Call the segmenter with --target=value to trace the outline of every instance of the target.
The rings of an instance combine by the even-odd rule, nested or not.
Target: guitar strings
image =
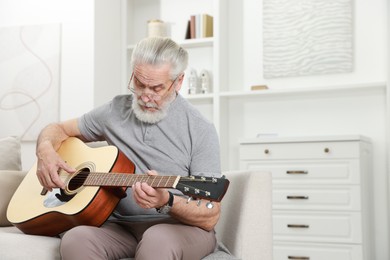
[[[86,172],[78,172],[76,175],[72,176],[73,175],[59,174],[66,178],[63,180],[68,180],[73,182],[75,181],[78,183],[84,183],[88,177],[92,174],[91,176],[98,178],[100,174],[105,177],[107,178],[104,179],[117,179],[125,177],[125,178],[130,179],[135,179],[142,182],[144,178],[145,179],[149,180],[154,179],[162,179],[177,178],[177,176],[170,176],[158,175],[154,176],[150,175],[143,175],[139,174],[133,175],[130,173],[112,173],[94,172],[90,172],[84,171]],[[206,179],[201,179],[192,177],[180,176],[180,181],[193,182],[213,182],[213,180],[209,177],[204,178]]]
[[[129,187],[137,181],[145,182],[151,185],[156,188],[169,188],[167,187],[173,188],[175,182],[178,176],[150,175],[134,175],[130,173],[106,173],[98,172],[80,171],[73,176],[65,173],[60,172],[60,176],[65,177],[65,182],[68,182],[67,186],[71,185],[79,187],[84,186],[108,186],[125,187]],[[179,180],[176,184],[176,189],[179,188],[183,189],[186,188],[194,190],[192,191],[197,191],[198,198],[209,199],[210,194],[206,194],[210,191],[205,190],[189,184],[190,183],[200,183],[198,182],[207,183],[214,183],[216,178],[210,177],[205,177],[197,178],[193,176],[188,177],[184,177],[180,176]],[[91,175],[94,177],[99,178],[102,174],[104,180],[113,181],[108,185],[103,185],[105,184],[97,185],[85,185],[86,179]],[[154,186],[152,185],[156,179],[161,179],[158,181],[158,185]],[[130,179],[130,183],[124,185],[123,181],[129,181],[125,179]],[[162,179],[166,186],[159,186]],[[102,182],[102,179],[98,180]],[[118,182],[122,182],[119,185]]]

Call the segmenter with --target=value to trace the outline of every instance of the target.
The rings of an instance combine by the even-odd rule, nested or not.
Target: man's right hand
[[[40,182],[43,187],[50,191],[54,188],[65,188],[65,183],[61,179],[59,173],[60,170],[64,170],[69,173],[74,173],[76,170],[68,165],[58,154],[50,143],[41,143],[37,149],[38,160],[37,165],[37,170],[36,174]]]
[[[50,124],[43,129],[38,137],[36,151],[36,155],[38,159],[37,166],[37,176],[42,186],[51,192],[53,188],[65,188],[65,184],[61,179],[59,173],[60,170],[64,170],[70,174],[76,171],[71,167],[60,157],[56,151],[59,149],[63,141],[72,136],[77,137],[81,136],[76,119],[72,119],[61,123]]]

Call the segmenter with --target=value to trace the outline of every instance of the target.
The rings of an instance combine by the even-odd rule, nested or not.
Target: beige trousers
[[[134,258],[137,260],[172,260],[176,259],[191,260],[196,260],[201,259],[214,251],[216,244],[215,231],[208,232],[202,229],[196,227],[175,223],[163,223],[159,222],[151,223],[121,223],[107,222],[102,227],[80,226],[74,228],[66,232],[62,238],[61,245],[61,255],[63,260],[89,260],[110,259]]]

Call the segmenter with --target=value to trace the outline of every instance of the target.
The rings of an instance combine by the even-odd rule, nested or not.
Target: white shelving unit
[[[211,76],[212,80],[210,93],[206,94],[188,95],[188,88],[186,78],[184,81],[181,94],[197,107],[206,118],[213,122],[221,138],[222,162],[227,158],[228,152],[224,147],[226,142],[221,130],[223,128],[221,120],[220,103],[220,93],[227,90],[228,57],[227,30],[226,24],[227,20],[228,1],[222,0],[122,0],[121,4],[122,14],[122,19],[123,51],[122,56],[126,57],[122,62],[122,80],[123,92],[127,91],[127,83],[131,73],[129,64],[132,51],[136,43],[147,36],[147,21],[153,19],[160,19],[169,25],[170,37],[187,50],[189,54],[189,69],[194,68],[199,74],[202,69],[206,69]],[[189,39],[185,40],[185,35],[188,21],[191,15],[202,14],[205,13],[213,16],[213,27],[214,36],[210,38]]]

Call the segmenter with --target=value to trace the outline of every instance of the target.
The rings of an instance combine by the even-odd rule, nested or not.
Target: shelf
[[[208,38],[204,38],[194,39],[190,39],[178,42],[178,44],[185,48],[190,48],[207,47],[212,47],[214,43],[214,38],[210,38],[212,37]]]
[[[205,100],[212,100],[213,98],[213,94],[212,93],[208,94],[198,94],[190,95],[186,95],[183,97],[189,100],[200,100],[198,101]]]
[[[189,39],[188,40],[178,41],[177,43],[184,48],[188,48],[188,49],[192,48],[205,47],[212,47],[214,43],[214,38],[210,38]],[[127,46],[128,51],[129,50],[133,50],[135,48],[135,44],[131,44]]]
[[[334,86],[326,86],[306,88],[274,89],[261,90],[253,91],[229,91],[219,93],[220,97],[229,98],[240,98],[263,97],[275,96],[290,95],[296,95],[311,94],[315,95],[322,94],[340,94],[344,93],[348,94],[365,93],[377,91],[385,91],[386,87],[386,82],[374,82],[372,83],[357,84]]]
[[[372,140],[368,137],[356,134],[344,135],[338,135],[316,136],[279,136],[276,134],[267,137],[247,138],[243,138],[239,140],[239,144],[246,144],[269,143],[294,143],[299,142],[303,143],[310,142],[329,142],[350,141],[356,141],[371,142]]]
[[[340,95],[345,94],[349,95],[374,93],[386,91],[386,82],[372,82],[374,83],[356,84],[336,86],[327,86],[306,88],[274,89],[261,90],[251,91],[229,91],[221,92],[216,95],[212,93],[207,94],[183,95],[183,97],[189,100],[198,101],[211,101],[218,96],[223,99],[225,98],[230,99],[235,99],[244,98],[242,99],[258,98],[279,97],[286,96],[299,95],[303,96],[312,95],[318,96],[319,95]]]

